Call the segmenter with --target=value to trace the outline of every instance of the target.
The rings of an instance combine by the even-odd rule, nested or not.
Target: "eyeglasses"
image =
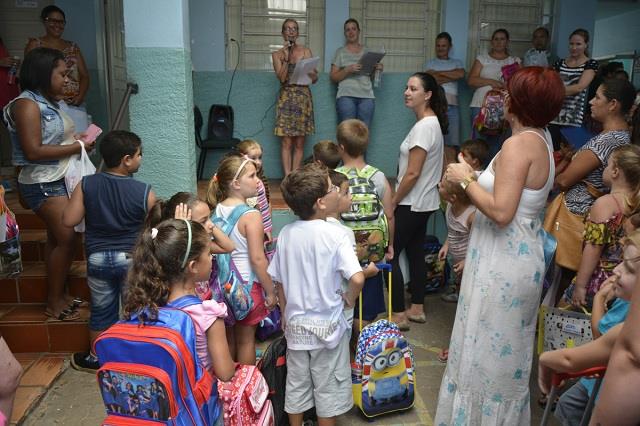
[[[333,192],[340,192],[340,188],[338,186],[331,184],[333,185],[330,185],[329,189],[325,195],[325,196],[331,194]]]
[[[295,33],[296,33],[298,32],[298,28],[292,27],[288,27],[284,29],[284,32]]]
[[[50,24],[55,24],[62,25],[62,26],[66,25],[66,21],[64,20],[57,19],[51,18],[45,18],[45,22],[49,23]]]

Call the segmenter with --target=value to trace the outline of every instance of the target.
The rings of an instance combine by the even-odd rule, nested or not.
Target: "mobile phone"
[[[84,132],[85,136],[81,139],[85,142],[89,143],[95,141],[100,134],[102,133],[102,129],[100,128],[94,124],[90,124],[86,131]]]

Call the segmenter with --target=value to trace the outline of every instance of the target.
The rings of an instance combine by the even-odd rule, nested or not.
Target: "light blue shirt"
[[[465,69],[462,61],[455,59],[450,58],[446,60],[435,58],[426,62],[424,66],[424,70],[445,71],[449,71],[457,69]],[[442,85],[448,100],[452,97],[456,100],[455,104],[457,104],[458,86],[457,81],[452,81],[442,84]]]

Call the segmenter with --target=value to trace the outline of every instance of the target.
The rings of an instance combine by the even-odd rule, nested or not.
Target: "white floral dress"
[[[544,272],[544,257],[541,230],[541,213],[553,184],[554,171],[551,140],[547,132],[545,142],[548,146],[551,166],[549,177],[544,187],[538,190],[524,189],[515,217],[508,226],[501,228],[478,210],[473,224],[450,345],[447,367],[441,384],[435,420],[435,425],[530,425],[530,404],[529,385],[536,321]],[[486,191],[494,192],[493,160],[477,181]]]

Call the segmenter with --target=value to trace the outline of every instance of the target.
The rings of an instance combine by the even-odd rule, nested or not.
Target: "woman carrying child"
[[[615,149],[610,156],[602,177],[604,184],[610,188],[610,193],[597,199],[593,205],[586,219],[581,262],[578,272],[572,284],[565,293],[563,302],[572,304],[577,307],[584,306],[590,311],[595,295],[604,281],[611,276],[614,267],[621,261],[622,251],[620,241],[624,234],[623,223],[625,218],[637,213],[640,208],[639,192],[640,188],[640,148],[631,144]]]
[[[200,224],[185,220],[168,219],[154,227],[143,231],[134,250],[132,262],[127,281],[129,286],[123,308],[126,320],[143,310],[148,313],[147,320],[152,321],[160,308],[183,297],[195,296],[196,282],[208,280],[211,270],[211,245],[210,236]],[[183,308],[194,320],[196,332],[196,350],[199,360],[205,368],[219,379],[225,381],[229,380],[234,376],[235,368],[226,340],[224,322],[217,319],[226,317],[226,305],[208,300]],[[217,419],[222,420],[221,412]]]
[[[235,245],[235,249],[231,254],[231,260],[240,274],[243,282],[251,285],[252,308],[245,318],[236,322],[228,336],[233,357],[241,364],[255,365],[255,332],[258,325],[276,305],[277,299],[273,282],[267,271],[268,264],[264,251],[264,229],[260,212],[254,209],[248,209],[239,219],[232,228],[229,236]],[[221,161],[216,174],[211,178],[207,194],[207,201],[214,210],[214,217],[226,222],[237,207],[246,205],[247,199],[256,196],[260,180],[257,175],[257,168],[252,160],[239,155],[229,155]]]

